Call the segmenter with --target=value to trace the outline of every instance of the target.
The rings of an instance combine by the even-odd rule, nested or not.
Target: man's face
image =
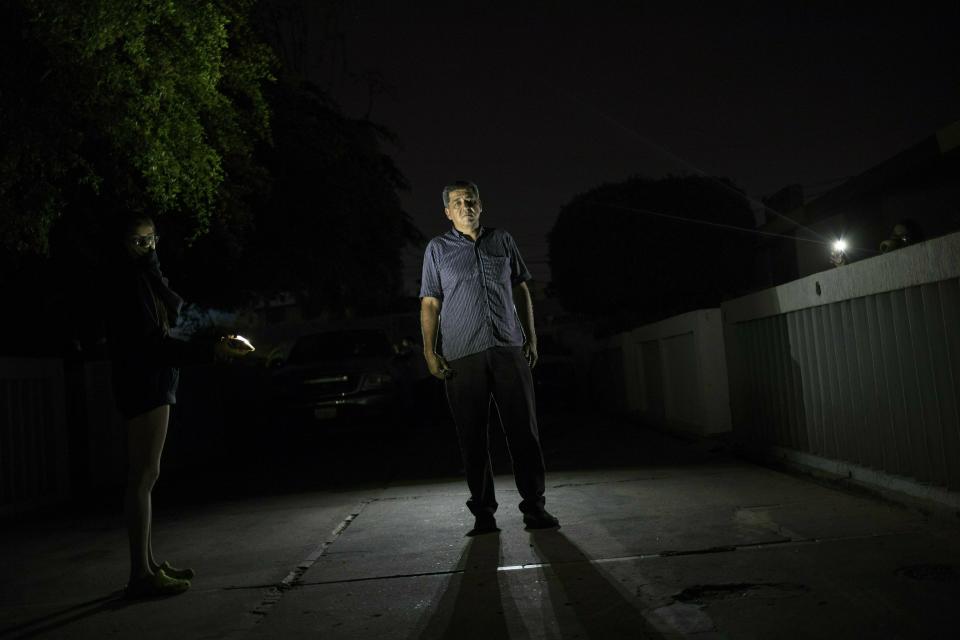
[[[446,215],[458,230],[479,228],[479,221],[482,210],[482,204],[476,194],[471,189],[458,189],[449,193],[447,206],[445,210]]]

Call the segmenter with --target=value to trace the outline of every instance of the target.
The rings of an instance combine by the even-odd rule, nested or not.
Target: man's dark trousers
[[[488,427],[491,403],[497,408],[509,447],[516,484],[522,500],[519,506],[522,513],[536,513],[544,510],[545,470],[538,434],[533,381],[531,372],[520,347],[492,347],[482,352],[448,362],[456,374],[446,380],[446,393],[457,430],[471,497],[466,504],[474,515],[493,514],[497,508],[489,450]]]

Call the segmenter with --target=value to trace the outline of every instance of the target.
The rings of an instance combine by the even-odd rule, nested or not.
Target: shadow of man
[[[660,639],[665,637],[651,625],[640,612],[638,599],[627,596],[605,576],[582,550],[558,530],[530,531],[530,536],[534,551],[543,563],[548,592],[555,618],[563,637],[577,637],[584,633],[591,638],[613,639],[618,638],[645,639]]]
[[[410,639],[446,639],[450,640],[473,639],[497,640],[510,638],[498,582],[501,544],[499,531],[469,538],[457,566],[457,573],[451,576],[449,583],[426,622],[415,630]]]

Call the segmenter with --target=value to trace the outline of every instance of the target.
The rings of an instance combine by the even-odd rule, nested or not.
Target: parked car
[[[272,376],[273,404],[283,417],[311,421],[349,421],[387,416],[399,405],[402,369],[399,365],[395,348],[384,331],[363,329],[328,331],[300,336],[293,344],[286,359],[279,365]]]

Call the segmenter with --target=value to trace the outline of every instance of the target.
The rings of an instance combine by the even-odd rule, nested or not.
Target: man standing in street
[[[488,442],[488,424],[491,404],[497,408],[506,435],[525,525],[529,529],[557,528],[560,522],[545,510],[544,463],[539,441],[533,383],[531,372],[537,361],[537,345],[530,292],[525,282],[532,278],[512,237],[505,231],[480,225],[482,206],[476,184],[460,180],[443,188],[444,211],[454,228],[428,242],[425,252],[420,295],[424,354],[430,374],[445,381],[446,394],[457,430],[470,493],[467,505],[477,520],[469,536],[498,530],[494,514],[497,510]]]

